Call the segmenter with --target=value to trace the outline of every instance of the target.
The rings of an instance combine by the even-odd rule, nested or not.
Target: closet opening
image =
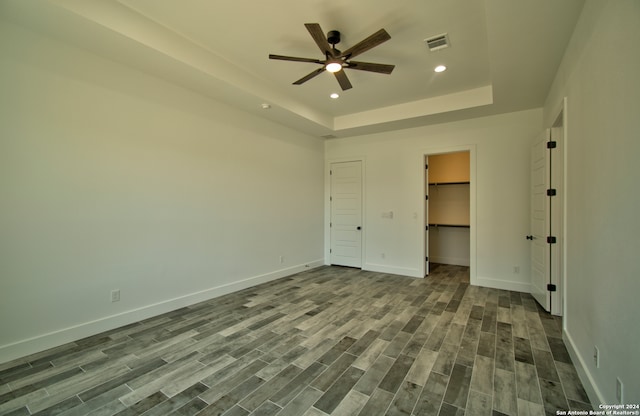
[[[470,216],[470,186],[471,182],[470,167],[470,151],[465,151],[425,155],[425,276],[429,274],[430,265],[439,264],[470,266],[471,225]]]

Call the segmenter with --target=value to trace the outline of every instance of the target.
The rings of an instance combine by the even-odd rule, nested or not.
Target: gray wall
[[[0,26],[0,296],[0,362],[12,358],[304,269],[306,265],[322,265],[323,189],[323,142],[236,110],[137,71],[5,23]],[[111,304],[110,291],[119,288],[122,301]]]
[[[638,215],[640,208],[638,161],[640,150],[640,52],[640,2],[632,0],[587,1],[544,108],[545,128],[552,124],[563,98],[567,96],[566,225],[566,295],[565,337],[578,367],[582,369],[592,400],[597,403],[616,403],[616,377],[624,383],[625,403],[640,403],[640,357],[637,352],[640,341],[640,301],[640,267],[638,262],[640,226]],[[596,368],[593,358],[594,346],[600,349],[600,367]]]

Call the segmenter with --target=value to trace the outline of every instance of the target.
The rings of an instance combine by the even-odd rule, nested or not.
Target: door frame
[[[556,189],[556,195],[551,201],[551,207],[547,215],[551,216],[550,234],[556,237],[557,243],[550,245],[550,283],[556,286],[555,294],[551,294],[550,311],[552,315],[564,316],[566,311],[567,287],[567,263],[566,259],[567,247],[567,209],[568,147],[569,137],[567,105],[567,97],[564,97],[548,115],[542,124],[548,140],[556,141],[556,146],[552,151],[550,163],[550,186]],[[563,319],[563,329],[566,329],[566,319]]]
[[[366,222],[366,174],[366,158],[363,156],[356,156],[352,157],[338,158],[325,160],[325,173],[324,177],[325,181],[324,210],[324,265],[331,265],[331,229],[330,225],[331,221],[331,181],[330,172],[332,163],[357,162],[361,162],[361,171],[362,177],[361,188],[362,206],[361,204],[362,216],[361,247],[361,259],[362,269],[364,269],[365,262],[367,225]]]
[[[552,231],[557,237],[560,243],[555,248],[556,265],[552,265],[552,283],[557,285],[557,294],[551,297],[551,314],[561,316],[565,315],[567,276],[566,267],[567,227],[566,222],[567,214],[566,210],[567,204],[567,144],[568,140],[567,111],[567,97],[564,97],[559,104],[558,108],[553,112],[550,127],[552,140],[558,141],[555,157],[552,161],[551,181],[559,196],[552,207]],[[560,139],[557,138],[560,133]]]
[[[426,183],[425,166],[425,157],[441,154],[463,152],[468,151],[470,154],[470,226],[470,284],[477,285],[477,240],[476,187],[476,167],[477,163],[476,154],[476,145],[470,144],[466,145],[445,147],[436,147],[423,149],[420,155],[420,174],[421,178],[420,203],[422,220],[420,224],[420,247],[419,251],[422,255],[421,262],[421,275],[426,277],[426,268],[425,255],[427,257],[425,239],[426,228],[428,221],[424,216],[427,202],[424,194],[426,189],[428,189],[428,183]]]

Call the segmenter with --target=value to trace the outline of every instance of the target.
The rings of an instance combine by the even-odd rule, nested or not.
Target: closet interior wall
[[[470,152],[461,152],[433,155],[429,155],[428,159],[429,185],[428,197],[429,249],[429,262],[436,263],[470,266]]]

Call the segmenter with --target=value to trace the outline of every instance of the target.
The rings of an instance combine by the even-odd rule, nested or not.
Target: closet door
[[[331,217],[330,232],[331,236],[330,251],[331,264],[358,268],[362,268],[362,161],[332,163],[330,168],[331,186]]]
[[[531,294],[546,311],[550,311],[551,293],[546,287],[550,282],[550,249],[546,239],[549,234],[550,222],[547,191],[550,177],[546,134],[542,134],[533,142],[531,153],[531,235],[526,236],[531,242]]]
[[[425,156],[425,171],[424,178],[425,208],[424,216],[425,228],[425,276],[429,276],[429,201],[428,197],[429,191],[429,183],[428,160],[428,156]]]

